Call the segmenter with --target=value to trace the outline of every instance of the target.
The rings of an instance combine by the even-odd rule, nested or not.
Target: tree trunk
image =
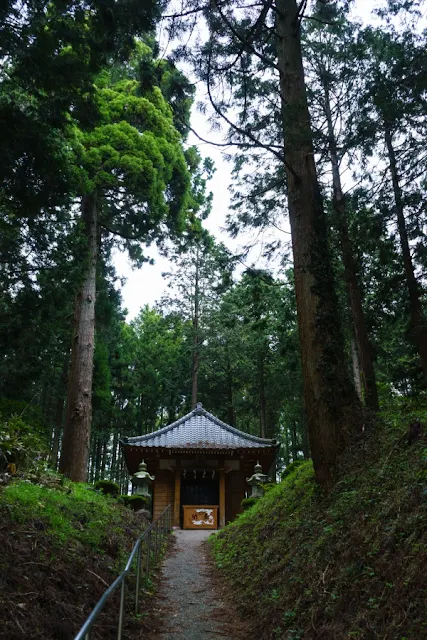
[[[410,250],[404,212],[402,193],[399,180],[396,158],[392,142],[392,137],[390,129],[385,122],[385,138],[390,166],[399,234],[406,279],[409,297],[411,324],[420,358],[423,372],[425,385],[427,385],[427,328],[423,311],[421,304],[419,286],[415,276],[411,253]]]
[[[351,354],[352,358],[353,374],[354,385],[357,393],[361,401],[363,399],[362,386],[362,382],[359,363],[359,359],[357,350],[357,346],[355,341],[352,336],[350,342]]]
[[[287,467],[290,463],[290,453],[289,440],[288,429],[286,426],[284,434],[284,442],[283,440],[284,448],[283,455],[285,467],[286,465]]]
[[[95,481],[96,463],[96,452],[97,440],[96,436],[92,435],[90,439],[91,444],[90,447],[90,451],[88,461],[88,465],[87,474],[88,482],[92,483]]]
[[[111,449],[111,453],[110,476],[110,480],[115,481],[117,453],[117,446],[119,443],[119,435],[116,430],[113,433],[113,444]]]
[[[325,104],[325,113],[327,122],[329,142],[329,154],[332,168],[333,188],[333,208],[336,215],[337,225],[341,248],[341,252],[344,269],[344,276],[350,301],[350,305],[361,368],[364,398],[367,407],[376,413],[379,409],[379,405],[375,374],[372,356],[372,349],[369,338],[362,301],[362,293],[359,285],[356,262],[354,256],[354,249],[349,236],[346,203],[342,187],[337,146],[331,113],[329,91],[324,80]]]
[[[65,400],[64,396],[61,392],[58,397],[56,409],[55,422],[53,433],[51,450],[50,461],[52,466],[56,471],[58,463],[58,457],[60,440],[62,428],[63,415]]]
[[[67,376],[69,364],[69,357],[68,353],[63,362],[63,366],[59,381],[57,393],[57,400],[55,416],[55,422],[51,450],[51,464],[55,470],[57,469],[60,440],[63,426],[63,421],[65,401],[65,393],[67,382]]]
[[[119,435],[115,430],[113,434],[112,454],[110,470],[110,479],[115,482],[117,481],[116,478],[117,476],[116,471],[118,451],[119,441]]]
[[[266,435],[266,407],[265,384],[265,366],[264,359],[265,358],[261,357],[260,366],[260,377],[259,384],[260,382],[259,394],[260,426],[260,437],[265,439]]]
[[[87,241],[88,252],[86,270],[82,287],[77,296],[75,306],[71,363],[68,383],[67,408],[59,471],[74,481],[84,482],[87,477],[87,466],[90,442],[90,434],[92,414],[92,389],[95,319],[96,273],[98,247],[97,230],[97,199],[95,194],[82,198],[82,215]]]
[[[228,425],[235,426],[234,404],[233,391],[233,374],[231,366],[230,358],[228,348],[227,351],[227,391],[228,413]]]
[[[168,423],[170,424],[175,421],[176,417],[176,414],[174,402],[174,398],[171,398],[169,407],[167,411],[168,415]]]
[[[102,442],[100,438],[96,437],[95,441],[94,454],[95,452],[94,459],[94,471],[93,478],[96,483],[100,478],[101,461],[102,447]]]
[[[292,420],[291,433],[291,448],[293,462],[294,461],[298,459],[298,452],[299,450],[298,445],[297,428],[297,424],[296,420]]]
[[[126,480],[125,468],[124,463],[124,458],[122,454],[120,454],[119,461],[119,474],[120,494],[122,494],[127,495],[128,491]]]
[[[107,438],[108,437],[104,436],[102,443],[101,468],[100,466],[100,478],[103,479],[105,478],[105,473],[107,458]]]
[[[197,245],[196,254],[196,262],[195,285],[194,311],[193,322],[193,347],[192,370],[192,408],[195,408],[197,403],[198,389],[199,358],[199,248]]]
[[[301,447],[303,454],[304,460],[310,459],[310,451],[308,435],[305,421],[305,417],[303,413],[300,420],[301,440]]]
[[[316,173],[301,51],[298,9],[296,0],[277,0],[278,61],[282,102],[282,115],[285,141],[284,145],[289,213],[292,236],[296,297],[307,422],[316,480],[327,490],[333,483],[338,454],[344,445],[359,415],[359,403],[348,373],[344,356],[345,352],[327,231],[326,219]]]

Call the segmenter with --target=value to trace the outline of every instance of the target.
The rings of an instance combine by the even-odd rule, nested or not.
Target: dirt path
[[[160,627],[150,638],[162,640],[236,640],[242,637],[235,616],[220,600],[211,575],[212,568],[207,558],[203,543],[210,535],[209,531],[178,530],[174,534],[177,540],[174,548],[163,563],[161,585],[157,596],[156,617]]]

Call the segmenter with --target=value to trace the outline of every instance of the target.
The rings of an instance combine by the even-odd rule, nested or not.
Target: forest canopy
[[[8,2],[0,11],[0,130],[0,348],[0,434],[15,428],[17,440],[33,429],[48,451],[50,465],[75,481],[113,479],[125,489],[128,483],[119,438],[148,433],[187,413],[199,401],[226,423],[259,437],[276,439],[282,444],[280,466],[312,456],[317,481],[327,489],[333,485],[341,452],[396,403],[424,403],[427,377],[426,270],[426,199],[427,56],[424,2],[381,2],[366,22],[358,20],[356,2],[279,0],[266,2],[184,0],[180,5],[132,0],[81,2]],[[206,218],[215,219],[215,196],[208,185],[216,167],[187,141],[193,128],[191,115],[203,99],[205,114],[229,156],[231,203],[227,216],[227,233],[239,241],[249,229],[266,238],[261,261],[205,228]],[[114,261],[114,251],[125,251],[140,274],[141,291],[146,285],[147,247],[154,244],[168,257],[167,288],[154,305],[143,305],[135,319],[127,318]],[[20,457],[0,444],[3,468]],[[204,141],[197,130],[190,140]],[[166,33],[170,46],[161,51]]]

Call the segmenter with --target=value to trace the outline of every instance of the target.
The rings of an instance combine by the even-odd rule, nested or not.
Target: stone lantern
[[[135,494],[150,497],[149,488],[149,483],[154,480],[154,476],[151,476],[147,471],[147,465],[144,460],[139,464],[138,472],[133,475],[131,479],[132,484],[136,489]]]
[[[251,497],[261,497],[264,495],[264,491],[262,487],[262,484],[266,483],[269,479],[266,474],[262,473],[262,468],[258,461],[254,468],[254,473],[251,477],[246,479],[246,482],[252,487]]]

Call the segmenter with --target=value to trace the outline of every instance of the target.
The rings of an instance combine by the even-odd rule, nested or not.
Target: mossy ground
[[[272,489],[256,504],[212,539],[211,548],[217,564],[231,587],[230,591],[244,616],[252,620],[254,635],[260,639],[307,640],[342,640],[346,639],[417,640],[427,638],[427,438],[425,433],[409,446],[401,437],[408,415],[396,420],[386,416],[382,423],[358,439],[342,460],[340,478],[333,492],[326,497],[315,483],[311,463],[306,463]]]
[[[2,636],[11,640],[30,638],[37,640],[71,640],[74,636],[106,588],[123,569],[128,556],[137,538],[147,526],[146,519],[118,503],[114,498],[96,493],[88,485],[67,483],[50,488],[22,480],[4,487],[0,492],[0,618],[2,622]],[[118,599],[117,593],[102,615],[91,638],[116,638]],[[141,607],[144,612],[144,594]]]

